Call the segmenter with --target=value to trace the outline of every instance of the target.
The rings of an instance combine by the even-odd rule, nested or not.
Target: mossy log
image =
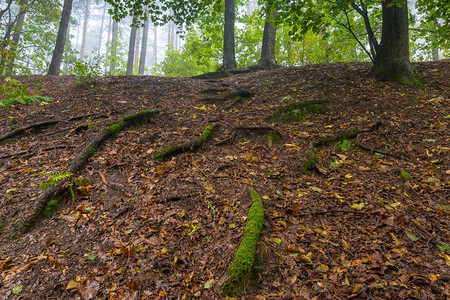
[[[163,161],[168,159],[175,155],[185,152],[189,151],[193,151],[201,147],[202,144],[207,141],[207,140],[213,131],[217,126],[216,124],[212,124],[205,127],[201,136],[197,139],[191,142],[186,143],[181,145],[177,145],[169,148],[166,148],[160,151],[153,156],[153,160],[159,161]]]
[[[242,240],[236,253],[232,264],[228,267],[227,272],[228,276],[227,280],[223,283],[222,288],[223,293],[227,296],[233,297],[241,293],[244,288],[246,283],[250,277],[253,265],[255,261],[255,255],[259,238],[259,235],[263,225],[264,214],[264,210],[261,198],[254,189],[249,191],[249,192],[253,202],[248,213],[247,221]]]
[[[65,172],[68,172],[74,174],[81,169],[81,168],[87,161],[101,146],[105,141],[113,136],[127,127],[145,119],[147,120],[159,111],[144,110],[132,115],[128,115],[121,120],[111,123],[99,133],[86,145],[72,162]],[[34,224],[44,208],[47,201],[63,194],[67,187],[70,179],[58,181],[54,186],[43,191],[31,206],[31,211],[27,213],[22,219],[21,223],[22,231],[25,231],[30,228],[32,224]]]

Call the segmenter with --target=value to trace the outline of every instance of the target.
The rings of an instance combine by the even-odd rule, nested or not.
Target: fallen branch
[[[87,161],[90,157],[94,155],[99,148],[105,141],[118,133],[127,127],[140,121],[145,119],[147,120],[159,111],[145,110],[132,115],[128,115],[121,120],[112,123],[98,134],[86,145],[72,162],[65,172],[75,174]],[[34,202],[31,207],[31,211],[26,214],[22,220],[20,227],[24,231],[28,230],[37,219],[41,213],[47,201],[62,194],[66,189],[69,183],[69,179],[59,181],[53,186],[45,190]]]
[[[193,151],[201,147],[201,146],[209,137],[212,132],[217,126],[216,124],[212,124],[205,127],[205,128],[201,136],[197,139],[191,142],[186,143],[181,145],[177,145],[169,148],[166,148],[160,151],[153,156],[153,160],[159,161],[163,161],[168,159],[175,155],[185,152],[189,151]]]

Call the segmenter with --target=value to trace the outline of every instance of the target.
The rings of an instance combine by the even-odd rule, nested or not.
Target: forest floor
[[[149,77],[102,77],[83,85],[74,76],[19,76],[14,78],[28,85],[28,90],[54,99],[48,103],[11,106],[0,110],[0,137],[17,128],[44,121],[58,120],[53,124],[28,129],[0,143],[0,299],[224,299],[220,287],[242,237],[251,200],[248,191],[253,188],[262,198],[265,214],[258,249],[259,272],[247,286],[243,299],[447,299],[450,295],[450,64],[448,60],[413,65],[428,80],[422,88],[376,81],[370,74],[371,65],[363,63],[314,65],[262,71],[213,80]],[[85,145],[110,123],[142,110],[160,110],[153,116],[154,122],[139,122],[106,141],[75,176],[89,177],[90,182],[74,186],[59,197],[58,210],[51,215],[52,206],[24,233],[23,217],[34,209],[35,202],[44,191],[40,186],[52,174],[65,171]],[[275,114],[287,103],[312,100],[329,100],[324,112],[309,114],[303,120],[291,121],[267,117]],[[196,140],[208,124],[217,125],[210,138],[198,148],[191,147],[163,162],[152,160],[153,156],[162,149]],[[342,131],[358,129],[360,133],[343,141],[336,139]],[[310,157],[315,156],[307,171],[304,164]],[[321,138],[331,138],[328,143],[320,143]]]

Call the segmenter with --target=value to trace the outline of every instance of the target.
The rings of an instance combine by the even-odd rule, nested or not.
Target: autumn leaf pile
[[[57,119],[62,121],[52,125],[30,129],[0,144],[0,299],[224,299],[220,287],[241,240],[251,202],[248,191],[253,189],[261,196],[265,211],[257,256],[260,263],[244,294],[247,299],[446,299],[450,296],[450,135],[450,61],[415,64],[427,80],[422,88],[377,81],[370,75],[370,64],[329,64],[261,71],[212,80],[146,77],[108,77],[94,79],[90,85],[80,86],[75,77],[33,76],[16,78],[40,95],[54,99],[40,104],[17,104],[0,110],[0,136],[17,128],[46,120]],[[49,216],[42,216],[26,234],[20,231],[20,218],[42,191],[40,184],[58,172],[62,174],[83,147],[104,128],[127,115],[142,110],[160,110],[152,122],[140,122],[119,133],[99,148],[76,177],[89,177],[89,184],[74,187],[74,200],[68,190],[58,201],[57,210]],[[293,101],[330,100],[324,106],[324,113],[313,113],[298,121],[268,118]],[[199,147],[182,152],[162,162],[151,159],[161,150],[195,141],[209,124],[217,125],[208,140]],[[353,128],[362,132],[345,142],[332,139]],[[240,90],[248,91],[250,97],[239,99],[226,97]],[[302,166],[313,154],[316,159],[312,167],[302,172]],[[280,140],[268,138],[270,129],[279,132]],[[320,140],[328,138],[334,142],[320,145]]]

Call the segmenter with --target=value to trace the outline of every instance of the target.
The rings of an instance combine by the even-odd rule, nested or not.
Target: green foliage
[[[264,210],[261,198],[254,190],[250,190],[250,194],[253,202],[248,213],[247,223],[244,231],[242,240],[236,253],[232,263],[227,270],[228,278],[222,286],[222,290],[225,295],[231,297],[240,294],[246,282],[251,275],[251,271],[255,261],[255,254],[260,232],[262,228],[264,216]]]
[[[99,63],[91,60],[84,61],[80,60],[77,60],[74,65],[72,73],[76,75],[77,77],[76,81],[77,85],[82,86],[86,84],[91,84],[91,82],[94,78],[99,77],[102,73],[101,67],[100,67]]]
[[[337,145],[336,144],[336,149],[339,151],[344,152],[348,151],[354,148],[355,146],[353,140],[348,139],[344,139],[340,141],[339,141]]]
[[[281,136],[277,130],[270,130],[268,134],[267,138],[270,144],[271,143],[275,143],[280,141],[281,140]]]
[[[107,127],[106,126],[106,130],[114,134],[115,134],[119,133],[122,129],[123,125],[119,124],[113,124],[111,125]]]
[[[49,175],[48,179],[40,184],[40,188],[44,189],[44,190],[54,186],[56,183],[62,180],[64,180],[71,177],[73,174],[70,172],[66,172],[62,173],[60,172],[56,172],[56,173]]]
[[[57,210],[59,205],[59,200],[57,199],[53,199],[48,201],[47,202],[42,212],[42,213],[45,217],[49,217],[54,214]]]
[[[412,176],[410,174],[403,170],[401,170],[400,174],[402,178],[409,180],[412,180]]]
[[[214,129],[214,127],[213,125],[209,125],[205,127],[202,134],[199,138],[199,141],[204,142],[206,141]]]
[[[27,92],[27,85],[23,84],[19,81],[11,78],[7,76],[4,80],[4,84],[0,86],[0,96],[4,99],[0,99],[0,108],[7,107],[16,103],[24,104],[43,103],[52,101],[50,98]]]
[[[176,149],[174,148],[165,148],[157,153],[151,158],[154,160],[159,161],[163,161],[173,153],[174,153]]]

